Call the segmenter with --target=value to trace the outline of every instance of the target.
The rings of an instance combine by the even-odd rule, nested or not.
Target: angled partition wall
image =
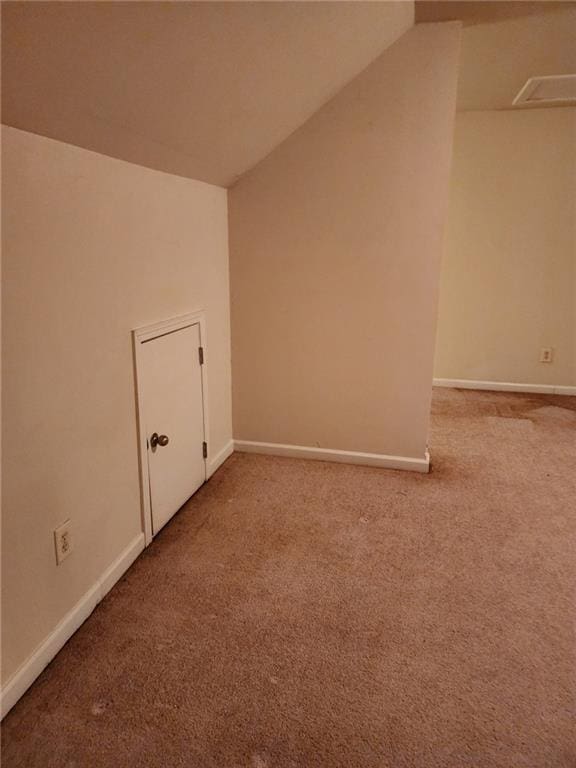
[[[239,449],[353,461],[427,471],[427,442],[441,250],[447,202],[460,38],[460,23],[422,24],[409,31],[229,191],[234,438]]]

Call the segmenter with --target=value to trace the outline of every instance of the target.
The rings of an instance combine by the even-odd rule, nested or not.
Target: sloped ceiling
[[[257,163],[380,54],[414,23],[413,2],[7,2],[2,4],[2,118],[6,124],[149,167],[226,186]]]

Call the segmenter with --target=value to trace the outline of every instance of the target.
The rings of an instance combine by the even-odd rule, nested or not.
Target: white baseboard
[[[559,395],[576,396],[576,386],[554,386],[554,394]]]
[[[7,682],[1,691],[1,718],[5,716],[75,632],[89,616],[104,597],[144,549],[144,534],[140,532],[97,581],[65,616],[48,636]]]
[[[377,467],[390,469],[414,471],[424,473],[429,472],[430,458],[428,451],[423,458],[406,457],[319,448],[304,446],[235,440],[234,445],[235,450],[243,452],[327,461]]]
[[[502,391],[549,394],[564,395],[576,395],[576,386],[567,386],[535,384],[505,382],[485,381],[479,381],[463,379],[453,379],[435,378],[433,381],[434,386],[441,387],[496,391]]]
[[[97,583],[100,585],[100,600],[102,600],[124,574],[143,551],[145,547],[144,535],[141,531],[123,551],[104,573]]]
[[[207,465],[207,479],[213,475],[215,471],[219,468],[234,451],[234,441],[230,440],[221,451],[218,452],[214,457],[210,459]]]

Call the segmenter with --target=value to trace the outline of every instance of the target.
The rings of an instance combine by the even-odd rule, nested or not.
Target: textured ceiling
[[[264,157],[413,24],[413,2],[18,2],[2,3],[2,99],[3,123],[149,167],[227,186]]]

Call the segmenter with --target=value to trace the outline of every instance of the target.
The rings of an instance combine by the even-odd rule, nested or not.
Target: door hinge
[[[207,442],[204,441],[202,445],[203,458],[206,459],[208,456],[208,451]]]
[[[198,349],[199,357],[199,361],[200,365],[203,365],[204,363],[204,351],[202,346],[201,345]]]

